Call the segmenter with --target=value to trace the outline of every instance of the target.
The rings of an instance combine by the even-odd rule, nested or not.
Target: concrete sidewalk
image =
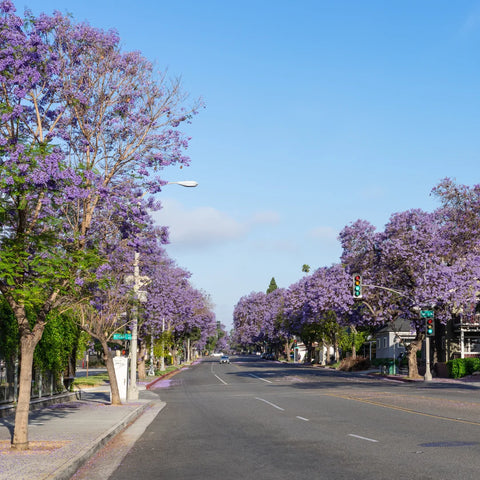
[[[76,471],[95,453],[112,438],[149,409],[154,407],[158,409],[160,402],[157,395],[139,386],[139,400],[119,406],[111,406],[108,387],[84,390],[80,399],[48,406],[30,413],[29,424],[29,436],[30,450],[23,452],[14,452],[10,447],[14,424],[14,416],[0,418],[0,480],[69,480]]]

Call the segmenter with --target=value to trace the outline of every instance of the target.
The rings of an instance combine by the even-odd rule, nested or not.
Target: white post
[[[130,371],[130,380],[128,388],[128,400],[138,400],[138,393],[136,377],[137,373],[137,350],[138,328],[138,309],[136,304],[132,310],[132,336],[130,346],[130,356],[131,360]],[[139,261],[139,253],[135,251],[134,266],[134,284],[135,302],[138,301],[138,292],[140,288]]]
[[[127,401],[127,395],[128,373],[128,359],[124,357],[120,356],[113,357],[114,368],[119,392],[120,400],[123,401]],[[111,396],[111,390],[110,393]]]
[[[461,357],[462,359],[465,358],[465,340],[463,327],[461,327],[460,336]]]
[[[395,339],[394,337],[393,352],[393,374],[396,374],[396,344]]]
[[[154,349],[153,330],[153,326],[151,329],[151,335],[150,354],[150,367],[148,373],[149,376],[153,376],[155,374],[154,363]]]
[[[162,333],[161,350],[161,354],[160,371],[165,371],[165,364],[164,353],[165,345],[164,336],[165,324],[165,320],[166,319],[162,318]]]
[[[432,376],[430,368],[430,337],[426,335],[425,342],[426,350],[425,348],[426,359],[426,370],[424,378],[425,381],[432,381]]]

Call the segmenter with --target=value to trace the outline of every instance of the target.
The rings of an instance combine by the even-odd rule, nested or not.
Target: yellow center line
[[[370,400],[361,399],[346,395],[332,394],[328,394],[326,393],[322,395],[338,398],[341,398],[345,399],[373,405],[391,409],[428,417],[449,421],[454,422],[480,426],[480,422],[470,421],[461,419],[457,419],[449,417],[416,411],[408,408],[388,405]]]

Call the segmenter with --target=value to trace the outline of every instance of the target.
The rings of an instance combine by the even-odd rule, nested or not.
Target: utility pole
[[[149,376],[153,376],[155,374],[154,363],[154,347],[153,330],[153,326],[151,329],[150,354],[150,365],[148,373]]]
[[[161,354],[160,371],[165,371],[165,360],[164,356],[165,342],[164,338],[165,324],[165,319],[166,318],[162,317],[162,333],[161,350]]]
[[[139,271],[139,253],[135,251],[134,264],[134,274],[133,278],[134,282],[134,304],[132,314],[132,323],[131,327],[132,333],[132,337],[130,347],[130,380],[128,388],[128,400],[138,400],[138,391],[136,382],[137,368],[137,354],[138,332],[138,308],[136,303],[138,298],[138,292],[140,288]]]
[[[132,321],[131,325],[132,335],[130,347],[130,380],[127,393],[128,399],[129,401],[138,399],[137,378],[137,355],[138,333],[138,307],[137,302],[144,300],[143,296],[144,292],[139,291],[141,287],[148,284],[150,279],[145,276],[140,276],[139,267],[139,260],[140,254],[135,251],[134,264],[134,275],[126,276],[126,283],[133,283],[134,295],[134,305],[132,309]]]

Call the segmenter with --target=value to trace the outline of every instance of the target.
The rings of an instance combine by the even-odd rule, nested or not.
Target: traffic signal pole
[[[432,376],[430,366],[430,336],[427,335],[425,338],[425,345],[426,365],[426,369],[424,377],[425,382],[426,381],[432,381]]]
[[[420,312],[420,316],[425,319],[425,345],[426,365],[426,369],[424,379],[426,381],[432,381],[432,377],[430,365],[430,338],[434,338],[435,334],[434,312],[433,309],[422,309]]]
[[[430,365],[430,338],[435,338],[434,310],[432,305],[431,309],[422,309],[420,312],[420,317],[426,319],[425,330],[425,345],[426,367],[424,378],[425,381],[432,381],[432,375]],[[372,307],[366,301],[362,300],[363,296],[362,295],[362,287],[376,288],[392,292],[401,296],[406,297],[403,293],[393,289],[381,286],[363,284],[362,277],[358,272],[353,275],[353,290],[352,294],[354,299],[358,299],[369,308],[372,313],[375,313]]]

